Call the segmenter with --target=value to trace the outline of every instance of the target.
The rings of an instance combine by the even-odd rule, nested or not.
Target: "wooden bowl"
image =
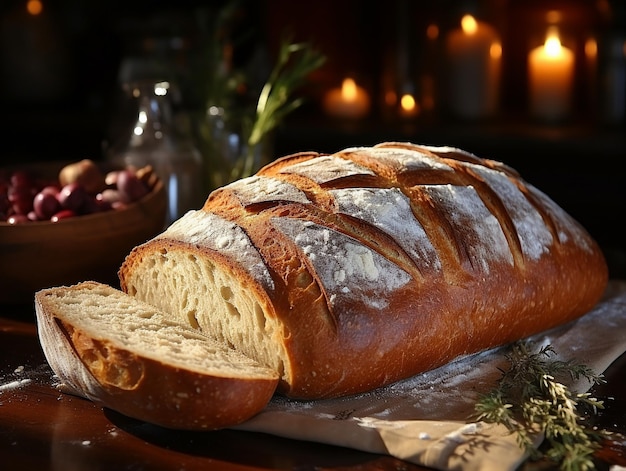
[[[0,222],[0,304],[17,304],[33,302],[34,293],[39,289],[91,280],[99,281],[119,287],[117,272],[127,254],[136,246],[163,231],[167,204],[164,185],[159,181],[148,195],[124,208],[59,220],[58,222],[32,222],[14,225]]]

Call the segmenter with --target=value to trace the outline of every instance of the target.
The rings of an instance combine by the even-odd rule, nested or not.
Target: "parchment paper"
[[[389,455],[414,463],[441,470],[486,470],[503,471],[516,469],[526,458],[513,436],[502,427],[484,423],[468,423],[477,400],[495,386],[502,373],[497,368],[506,368],[506,346],[459,359],[445,366],[374,391],[367,394],[338,399],[306,402],[277,397],[259,415],[236,428],[244,430],[262,432],[284,437],[329,444]],[[586,315],[574,322],[529,338],[538,347],[551,344],[557,353],[556,359],[577,361],[592,368],[598,374],[603,373],[613,361],[626,351],[626,282],[612,282],[603,301]],[[567,384],[578,392],[586,392],[592,385],[582,378],[577,384]],[[542,437],[537,437],[538,446]]]

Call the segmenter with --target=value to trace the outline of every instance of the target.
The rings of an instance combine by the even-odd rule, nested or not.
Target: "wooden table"
[[[200,433],[169,431],[140,422],[100,408],[85,400],[60,393],[54,386],[55,380],[43,357],[37,338],[32,306],[0,306],[0,470],[69,470],[74,471],[115,470],[205,470],[214,469],[243,471],[277,469],[284,470],[384,471],[389,470],[415,471],[423,468],[391,457],[321,444],[296,441],[258,433],[229,430]],[[611,464],[626,466],[626,440],[621,433],[626,432],[626,355],[622,355],[605,374],[607,382],[591,391],[605,402],[606,407],[596,419],[599,426],[618,432],[616,439],[606,445],[599,453],[601,467]]]

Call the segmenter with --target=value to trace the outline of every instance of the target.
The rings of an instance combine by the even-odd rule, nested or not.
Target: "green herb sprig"
[[[303,84],[309,74],[320,67],[326,61],[326,57],[306,43],[294,43],[287,39],[283,39],[280,46],[277,61],[260,93],[252,121],[248,120],[243,123],[244,133],[247,137],[247,151],[239,162],[233,168],[231,175],[232,180],[248,176],[255,171],[255,149],[263,139],[267,135],[277,127],[287,115],[302,105],[303,98],[293,98],[294,91]]]
[[[504,425],[511,433],[515,433],[519,445],[528,452],[532,459],[544,458],[558,465],[565,471],[586,471],[594,469],[593,455],[600,446],[601,439],[608,433],[600,431],[587,424],[581,409],[595,412],[603,407],[603,403],[588,393],[576,394],[557,379],[567,376],[574,381],[584,378],[593,384],[604,383],[602,376],[596,374],[587,366],[554,359],[556,354],[552,346],[544,346],[536,353],[528,343],[516,342],[506,357],[510,365],[509,370],[504,370],[496,388],[478,401],[475,407],[475,420]],[[535,448],[533,437],[542,432],[546,438],[540,449]]]
[[[195,71],[192,75],[193,88],[204,108],[198,131],[200,144],[205,157],[206,183],[208,191],[252,174],[262,166],[267,137],[286,117],[303,103],[303,98],[295,96],[298,88],[304,84],[309,74],[323,65],[327,58],[309,43],[293,41],[287,37],[282,38],[275,63],[258,96],[253,96],[256,86],[250,86],[250,71],[234,68],[231,55],[237,45],[250,38],[249,34],[232,38],[242,1],[229,0],[222,6],[201,8],[196,16],[201,46],[195,58]],[[204,122],[209,109],[219,110],[220,129],[227,129],[226,134],[237,134],[237,155],[231,155],[229,150],[224,150],[221,136],[217,137],[211,123]],[[250,104],[250,98],[256,99]],[[226,146],[234,146],[229,142]]]

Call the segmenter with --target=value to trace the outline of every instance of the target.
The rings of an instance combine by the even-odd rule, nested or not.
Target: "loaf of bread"
[[[274,394],[278,379],[277,373],[188,326],[174,324],[155,308],[109,286],[94,282],[85,282],[73,286],[45,289],[34,294],[39,336],[45,356],[67,392],[82,396],[104,406],[134,418],[169,428],[195,430],[211,430],[242,423],[263,408]]]
[[[607,267],[599,247],[582,226],[554,202],[508,166],[455,148],[419,146],[408,143],[386,143],[373,147],[350,148],[329,156],[308,151],[278,159],[255,175],[214,191],[201,209],[187,213],[157,237],[133,249],[119,270],[121,289],[134,298],[155,306],[175,322],[186,324],[270,368],[280,376],[277,392],[298,399],[328,398],[364,392],[445,364],[455,358],[511,342],[574,319],[588,311],[600,299],[607,282]]]

